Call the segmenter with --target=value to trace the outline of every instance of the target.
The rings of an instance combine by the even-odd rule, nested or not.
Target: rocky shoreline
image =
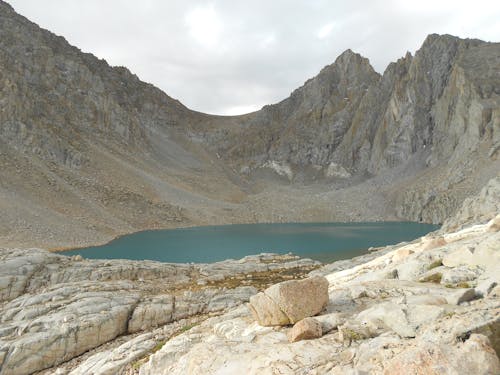
[[[487,223],[470,225],[454,230],[435,232],[412,242],[381,248],[359,257],[326,265],[291,255],[264,254],[209,264],[171,264],[147,261],[105,260],[86,260],[78,256],[68,257],[37,249],[1,249],[0,257],[0,374],[148,374],[229,373],[237,367],[250,374],[261,374],[276,370],[288,374],[346,374],[358,372],[396,374],[404,367],[417,374],[411,363],[418,363],[418,373],[431,373],[431,368],[447,366],[449,374],[460,373],[460,367],[476,374],[496,373],[500,368],[497,355],[500,349],[500,217],[498,207],[483,203],[498,193],[498,181],[492,181],[475,199],[465,202],[463,206],[480,208],[482,218],[491,217]],[[258,293],[277,283],[314,276],[327,279],[327,303],[318,315],[301,325],[315,328],[317,338],[308,341],[296,340],[303,334],[290,325],[295,319],[273,327],[259,326],[246,303]],[[288,305],[300,308],[300,298],[288,300]],[[465,221],[466,217],[457,216],[453,222]],[[470,215],[472,211],[465,209],[460,213]]]
[[[340,271],[327,274],[329,303],[320,315],[309,319],[317,322],[321,333],[311,340],[294,342],[296,337],[295,331],[301,320],[292,329],[286,322],[270,327],[263,327],[257,323],[246,306],[240,306],[219,317],[210,318],[188,332],[169,341],[140,368],[139,374],[210,374],[231,373],[237,370],[247,374],[383,374],[495,374],[500,372],[500,288],[499,284],[500,256],[500,214],[488,223],[471,227],[441,236],[425,237],[416,243],[400,246],[366,263]],[[268,312],[274,308],[268,306],[264,310]],[[257,307],[261,302],[251,300]]]

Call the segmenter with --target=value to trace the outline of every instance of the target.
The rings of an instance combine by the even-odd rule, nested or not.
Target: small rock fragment
[[[469,288],[467,289],[463,289],[456,292],[448,296],[446,296],[446,298],[449,304],[454,305],[458,305],[464,302],[467,302],[472,300],[476,297],[476,293],[474,289],[473,288]]]
[[[323,333],[321,323],[314,318],[309,317],[301,320],[294,325],[287,335],[289,342],[296,342],[296,341],[312,339],[321,337]]]
[[[488,279],[479,283],[475,289],[477,297],[484,297],[488,295],[498,284],[496,280],[492,279]]]

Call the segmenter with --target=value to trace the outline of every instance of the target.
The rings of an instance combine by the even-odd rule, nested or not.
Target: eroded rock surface
[[[186,318],[209,314],[219,314],[246,301],[260,289],[274,282],[288,278],[299,277],[317,266],[315,262],[293,256],[268,254],[247,257],[237,261],[227,261],[211,264],[189,265],[141,261],[142,262],[116,260],[110,261],[85,260],[80,257],[70,258],[35,249],[23,250],[2,249],[0,253],[0,280],[2,280],[0,314],[0,374],[27,374],[60,364],[123,335],[147,330]],[[126,364],[140,354],[131,354]],[[151,341],[140,344],[147,348],[151,346]]]
[[[48,373],[103,374],[119,373],[162,374],[268,373],[305,374],[393,373],[415,371],[498,373],[500,297],[499,273],[500,67],[500,44],[440,35],[429,35],[414,56],[410,54],[389,65],[382,77],[374,71],[367,59],[349,49],[285,100],[248,115],[232,117],[211,116],[192,111],[122,67],[112,67],[21,16],[0,0],[0,239],[3,247],[0,251],[0,374],[32,373],[46,368]],[[321,267],[313,274],[327,277],[327,307],[314,318],[321,326],[323,337],[290,343],[287,336],[292,327],[261,327],[242,303],[272,284],[302,275],[317,267],[312,261],[268,255],[208,265],[171,265],[152,262],[96,261],[67,258],[29,247],[61,248],[107,241],[116,236],[138,230],[186,225],[266,221],[380,220],[399,218],[438,223],[448,220],[442,231],[409,243],[392,246],[358,258]],[[294,321],[304,314],[292,314],[285,302],[266,313],[280,323]],[[260,294],[266,308],[280,298],[277,287],[271,295]],[[470,198],[495,176],[478,196]]]

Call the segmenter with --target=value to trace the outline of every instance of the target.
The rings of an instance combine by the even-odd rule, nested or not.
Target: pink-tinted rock
[[[307,279],[286,281],[272,286],[260,293],[250,298],[250,309],[254,317],[261,325],[266,326],[293,324],[307,317],[313,316],[319,313],[325,308],[328,302],[328,281],[322,276],[315,276]]]

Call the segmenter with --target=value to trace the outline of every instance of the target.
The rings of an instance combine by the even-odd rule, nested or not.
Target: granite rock
[[[318,276],[314,276],[303,280],[293,280],[274,285],[264,291],[250,298],[250,302],[249,307],[256,320],[263,326],[274,325],[282,325],[293,324],[307,317],[314,316],[323,310],[328,302],[328,282],[324,277]]]

